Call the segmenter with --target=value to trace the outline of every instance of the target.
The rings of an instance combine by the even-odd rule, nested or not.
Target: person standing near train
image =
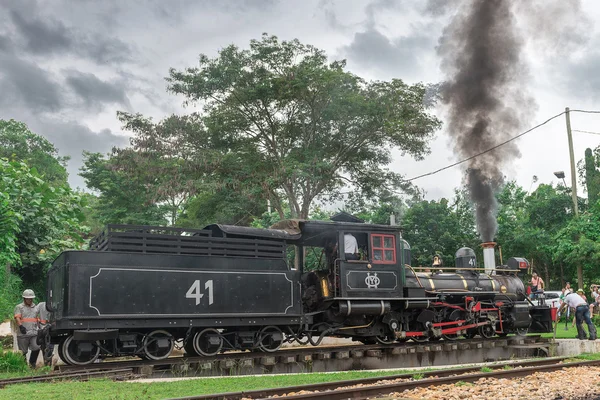
[[[16,306],[14,312],[14,317],[18,327],[17,338],[18,347],[27,362],[27,357],[28,351],[31,350],[29,364],[31,368],[36,368],[37,359],[40,351],[40,347],[37,343],[38,321],[38,307],[34,304],[35,292],[30,289],[25,289],[22,295],[24,301]]]
[[[545,285],[543,279],[535,272],[533,272],[531,280],[531,299],[536,299],[537,297],[537,292],[539,291],[543,291]]]
[[[570,307],[575,309],[575,316],[578,335],[578,339],[582,340],[586,340],[586,334],[582,326],[584,319],[588,326],[589,334],[589,340],[596,340],[596,328],[590,318],[589,306],[584,298],[577,293],[570,292],[565,298],[565,300],[559,311],[566,307]]]

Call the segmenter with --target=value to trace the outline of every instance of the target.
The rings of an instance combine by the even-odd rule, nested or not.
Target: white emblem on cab
[[[370,288],[377,289],[379,284],[380,284],[380,279],[375,272],[372,276],[370,272],[369,273],[368,271],[366,279],[365,277],[365,282],[368,288]]]

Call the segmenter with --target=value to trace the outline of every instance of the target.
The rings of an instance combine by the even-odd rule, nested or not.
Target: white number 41
[[[196,305],[200,305],[200,300],[203,298],[204,294],[200,292],[200,280],[196,280],[188,290],[186,294],[186,298],[191,298],[196,300]],[[209,280],[205,283],[204,287],[208,292],[209,305],[213,305],[213,280]]]

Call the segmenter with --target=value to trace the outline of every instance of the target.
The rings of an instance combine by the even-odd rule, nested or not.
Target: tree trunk
[[[566,285],[566,281],[564,277],[564,271],[562,262],[560,263],[560,267],[561,285],[561,289],[565,287]]]
[[[544,282],[545,284],[544,289],[545,291],[549,289],[548,288],[550,281],[549,270],[548,265],[544,263],[542,267],[543,267],[544,273]]]
[[[583,266],[579,265],[578,264],[577,268],[578,288],[582,288],[584,287],[583,282],[583,274],[582,267]]]

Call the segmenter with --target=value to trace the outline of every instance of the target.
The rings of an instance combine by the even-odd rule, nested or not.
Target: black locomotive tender
[[[524,285],[518,275],[529,267],[526,259],[510,258],[507,266],[497,266],[491,276],[476,269],[475,252],[464,247],[456,253],[456,266],[452,272],[419,272],[410,267],[410,246],[401,236],[399,227],[334,220],[330,221],[287,220],[267,229],[212,224],[201,230],[143,226],[111,225],[91,242],[89,251],[64,251],[54,262],[48,274],[48,306],[52,322],[39,338],[59,345],[59,355],[66,364],[82,365],[94,362],[98,357],[133,355],[156,361],[169,357],[176,343],[182,343],[187,354],[209,356],[233,349],[276,351],[283,343],[295,341],[317,345],[327,336],[351,338],[363,342],[388,344],[398,341],[456,340],[461,337],[471,338],[478,334],[485,338],[530,332],[551,332],[551,308],[530,303],[524,295]],[[347,260],[343,248],[347,232],[355,236],[362,254],[361,260]]]

